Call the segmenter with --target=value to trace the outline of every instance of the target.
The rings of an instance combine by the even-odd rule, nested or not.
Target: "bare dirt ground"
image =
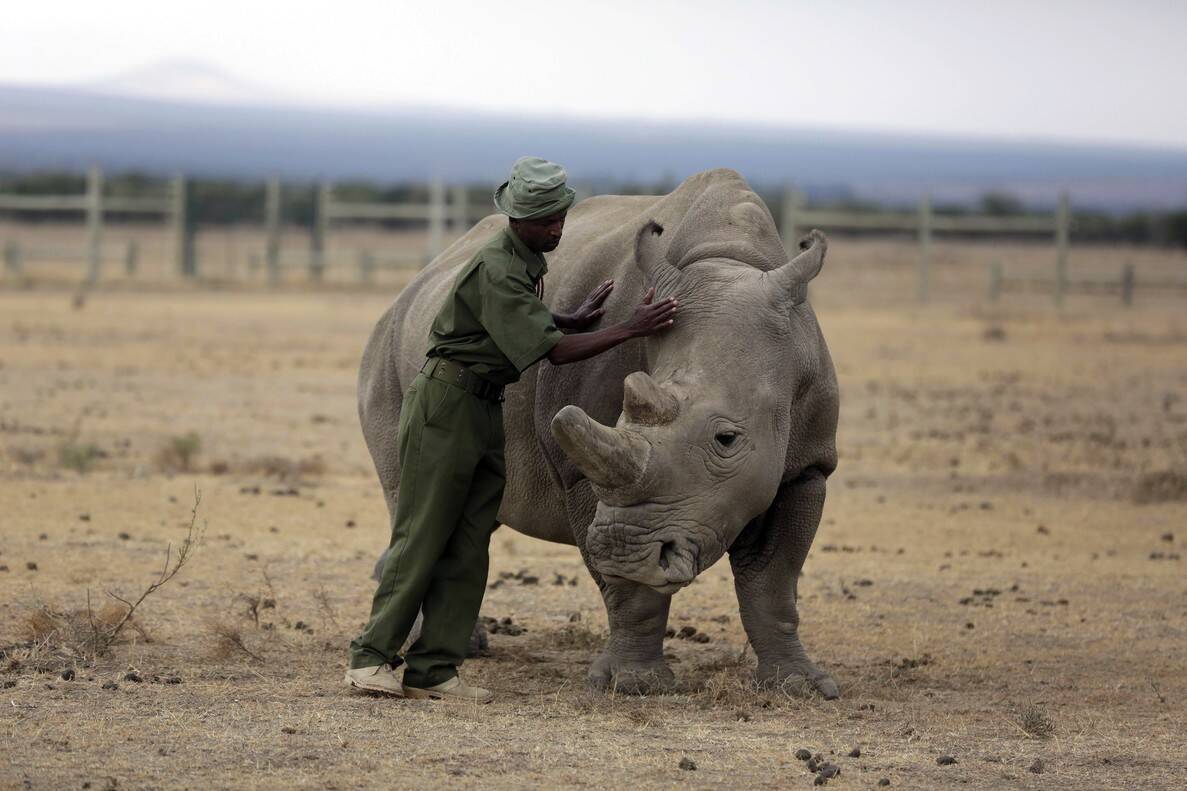
[[[842,383],[840,463],[801,588],[802,633],[810,653],[839,680],[844,697],[835,703],[754,689],[727,564],[714,566],[674,600],[672,623],[707,637],[666,641],[682,694],[642,699],[585,692],[584,671],[606,630],[601,601],[575,550],[497,531],[484,615],[512,621],[491,637],[491,656],[466,662],[466,678],[498,690],[496,703],[476,708],[350,695],[342,685],[346,643],[362,623],[372,591],[370,565],[386,541],[386,514],[355,417],[354,377],[361,345],[395,289],[364,293],[99,289],[82,299],[56,286],[0,291],[0,788],[280,788],[620,786],[810,787],[815,777],[793,753],[803,748],[842,768],[833,788],[949,788],[1187,788],[1187,565],[1187,298],[1144,293],[1131,311],[1106,296],[1073,296],[1060,314],[1035,294],[1007,294],[996,305],[984,302],[983,262],[999,254],[1043,264],[1051,249],[940,246],[935,303],[916,308],[910,245],[836,242],[813,293]],[[204,537],[175,579],[145,600],[108,654],[87,663],[87,594],[100,630],[122,612],[104,592],[137,597],[186,535],[197,486]],[[1111,270],[1134,251],[1093,251],[1072,259]],[[1183,259],[1163,257],[1157,265],[1183,273]]]

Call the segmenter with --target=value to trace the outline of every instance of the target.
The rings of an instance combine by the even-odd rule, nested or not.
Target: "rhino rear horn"
[[[551,430],[561,448],[587,479],[598,486],[609,489],[625,487],[637,482],[642,476],[650,453],[650,445],[635,433],[618,428],[611,428],[600,424],[575,405],[568,405],[561,409],[551,422]]]
[[[806,298],[807,284],[821,272],[827,248],[827,238],[823,232],[815,229],[801,239],[798,246],[801,251],[798,255],[780,267],[767,273],[773,293],[773,297],[781,302],[789,300],[792,306],[802,303]]]
[[[629,375],[624,382],[623,412],[629,422],[642,425],[662,425],[672,422],[679,413],[679,405],[677,399],[658,385],[647,373],[640,371]]]

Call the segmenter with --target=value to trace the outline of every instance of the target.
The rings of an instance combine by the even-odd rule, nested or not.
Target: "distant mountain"
[[[168,59],[130,70],[87,84],[82,88],[88,92],[114,96],[188,102],[230,104],[234,105],[253,103],[277,104],[284,99],[274,90],[245,81],[216,66],[199,60],[183,59]]]
[[[65,89],[0,85],[0,171],[23,172],[53,168],[82,168],[94,162],[108,169],[259,179],[275,173],[287,179],[361,179],[388,182],[439,177],[451,182],[497,183],[517,157],[532,152],[565,163],[574,181],[608,186],[622,181],[673,182],[701,169],[724,166],[738,169],[758,188],[794,183],[818,196],[866,198],[907,203],[930,191],[941,201],[971,201],[988,190],[1010,191],[1035,206],[1051,204],[1060,189],[1070,189],[1075,205],[1114,209],[1187,206],[1187,151],[876,134],[718,124],[619,122],[404,109],[380,111],[333,110],[276,103],[271,94],[198,64],[175,63],[138,77],[130,75],[83,88]]]

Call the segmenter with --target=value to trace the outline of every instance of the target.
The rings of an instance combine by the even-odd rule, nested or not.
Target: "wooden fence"
[[[781,231],[787,249],[792,250],[800,234],[810,228],[819,228],[823,230],[902,231],[914,233],[919,244],[916,295],[919,302],[926,303],[929,298],[932,263],[932,244],[934,235],[946,233],[986,235],[1051,234],[1054,242],[1053,271],[1053,294],[1056,304],[1062,304],[1068,285],[1067,267],[1071,218],[1070,200],[1066,193],[1061,194],[1056,211],[1050,216],[937,215],[933,213],[931,196],[924,196],[915,212],[872,212],[830,209],[814,209],[806,207],[802,193],[789,189],[783,196]]]
[[[186,182],[183,176],[173,177],[166,195],[146,197],[105,196],[103,173],[98,167],[92,167],[87,171],[85,192],[79,195],[42,195],[0,194],[0,212],[83,214],[86,226],[86,243],[82,249],[23,247],[11,239],[4,244],[5,271],[13,275],[22,275],[26,263],[39,258],[71,258],[84,260],[86,264],[86,283],[92,284],[98,281],[104,261],[108,259],[103,248],[103,231],[105,214],[113,212],[161,217],[170,225],[174,259],[179,275],[193,275],[192,241],[186,225]],[[123,254],[126,271],[135,273],[139,252],[135,243],[130,243]]]
[[[283,186],[278,178],[268,180],[264,192],[264,240],[261,251],[249,254],[248,272],[258,272],[262,263],[268,284],[279,284],[284,268],[306,269],[310,281],[321,282],[328,266],[357,268],[359,282],[366,284],[380,268],[416,269],[425,265],[443,250],[448,234],[459,235],[491,211],[487,205],[470,202],[468,189],[435,181],[428,185],[427,200],[395,203],[346,200],[337,195],[331,182],[318,185],[307,246],[284,249]],[[1131,266],[1125,269],[1119,279],[1069,280],[1068,261],[1071,214],[1069,196],[1061,194],[1055,212],[1044,216],[936,215],[930,197],[923,198],[914,212],[864,211],[808,207],[801,192],[789,188],[783,195],[779,226],[786,245],[791,251],[800,234],[813,226],[828,231],[908,232],[916,237],[918,245],[916,296],[921,303],[928,302],[931,283],[933,238],[941,234],[984,235],[1050,235],[1053,245],[1051,277],[1008,273],[998,262],[989,269],[989,299],[997,299],[1005,289],[1048,287],[1056,304],[1061,304],[1069,290],[1086,291],[1117,288],[1128,305],[1138,284]],[[170,227],[172,267],[177,276],[193,278],[199,275],[192,223],[188,222],[185,177],[173,177],[164,194],[151,197],[105,196],[102,172],[94,166],[88,170],[84,194],[62,196],[0,194],[0,212],[82,213],[86,224],[85,244],[80,248],[22,246],[11,239],[0,246],[5,272],[18,276],[36,258],[85,261],[87,284],[98,281],[105,262],[123,262],[126,275],[136,275],[140,253],[135,241],[116,252],[103,248],[104,215],[113,212],[161,217]],[[331,246],[332,233],[346,223],[392,221],[422,222],[428,233],[424,249],[380,254],[369,248],[345,250]],[[1187,287],[1182,284],[1142,280],[1141,287]]]

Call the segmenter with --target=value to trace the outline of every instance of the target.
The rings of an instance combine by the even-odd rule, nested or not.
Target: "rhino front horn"
[[[587,479],[598,486],[607,489],[621,488],[633,484],[641,478],[650,452],[650,445],[635,433],[628,430],[607,427],[590,418],[585,412],[574,404],[561,409],[551,422],[551,431],[565,453]]]
[[[629,375],[624,382],[623,412],[629,422],[649,426],[662,425],[672,422],[678,414],[679,406],[675,397],[660,387],[647,373],[640,371]]]

